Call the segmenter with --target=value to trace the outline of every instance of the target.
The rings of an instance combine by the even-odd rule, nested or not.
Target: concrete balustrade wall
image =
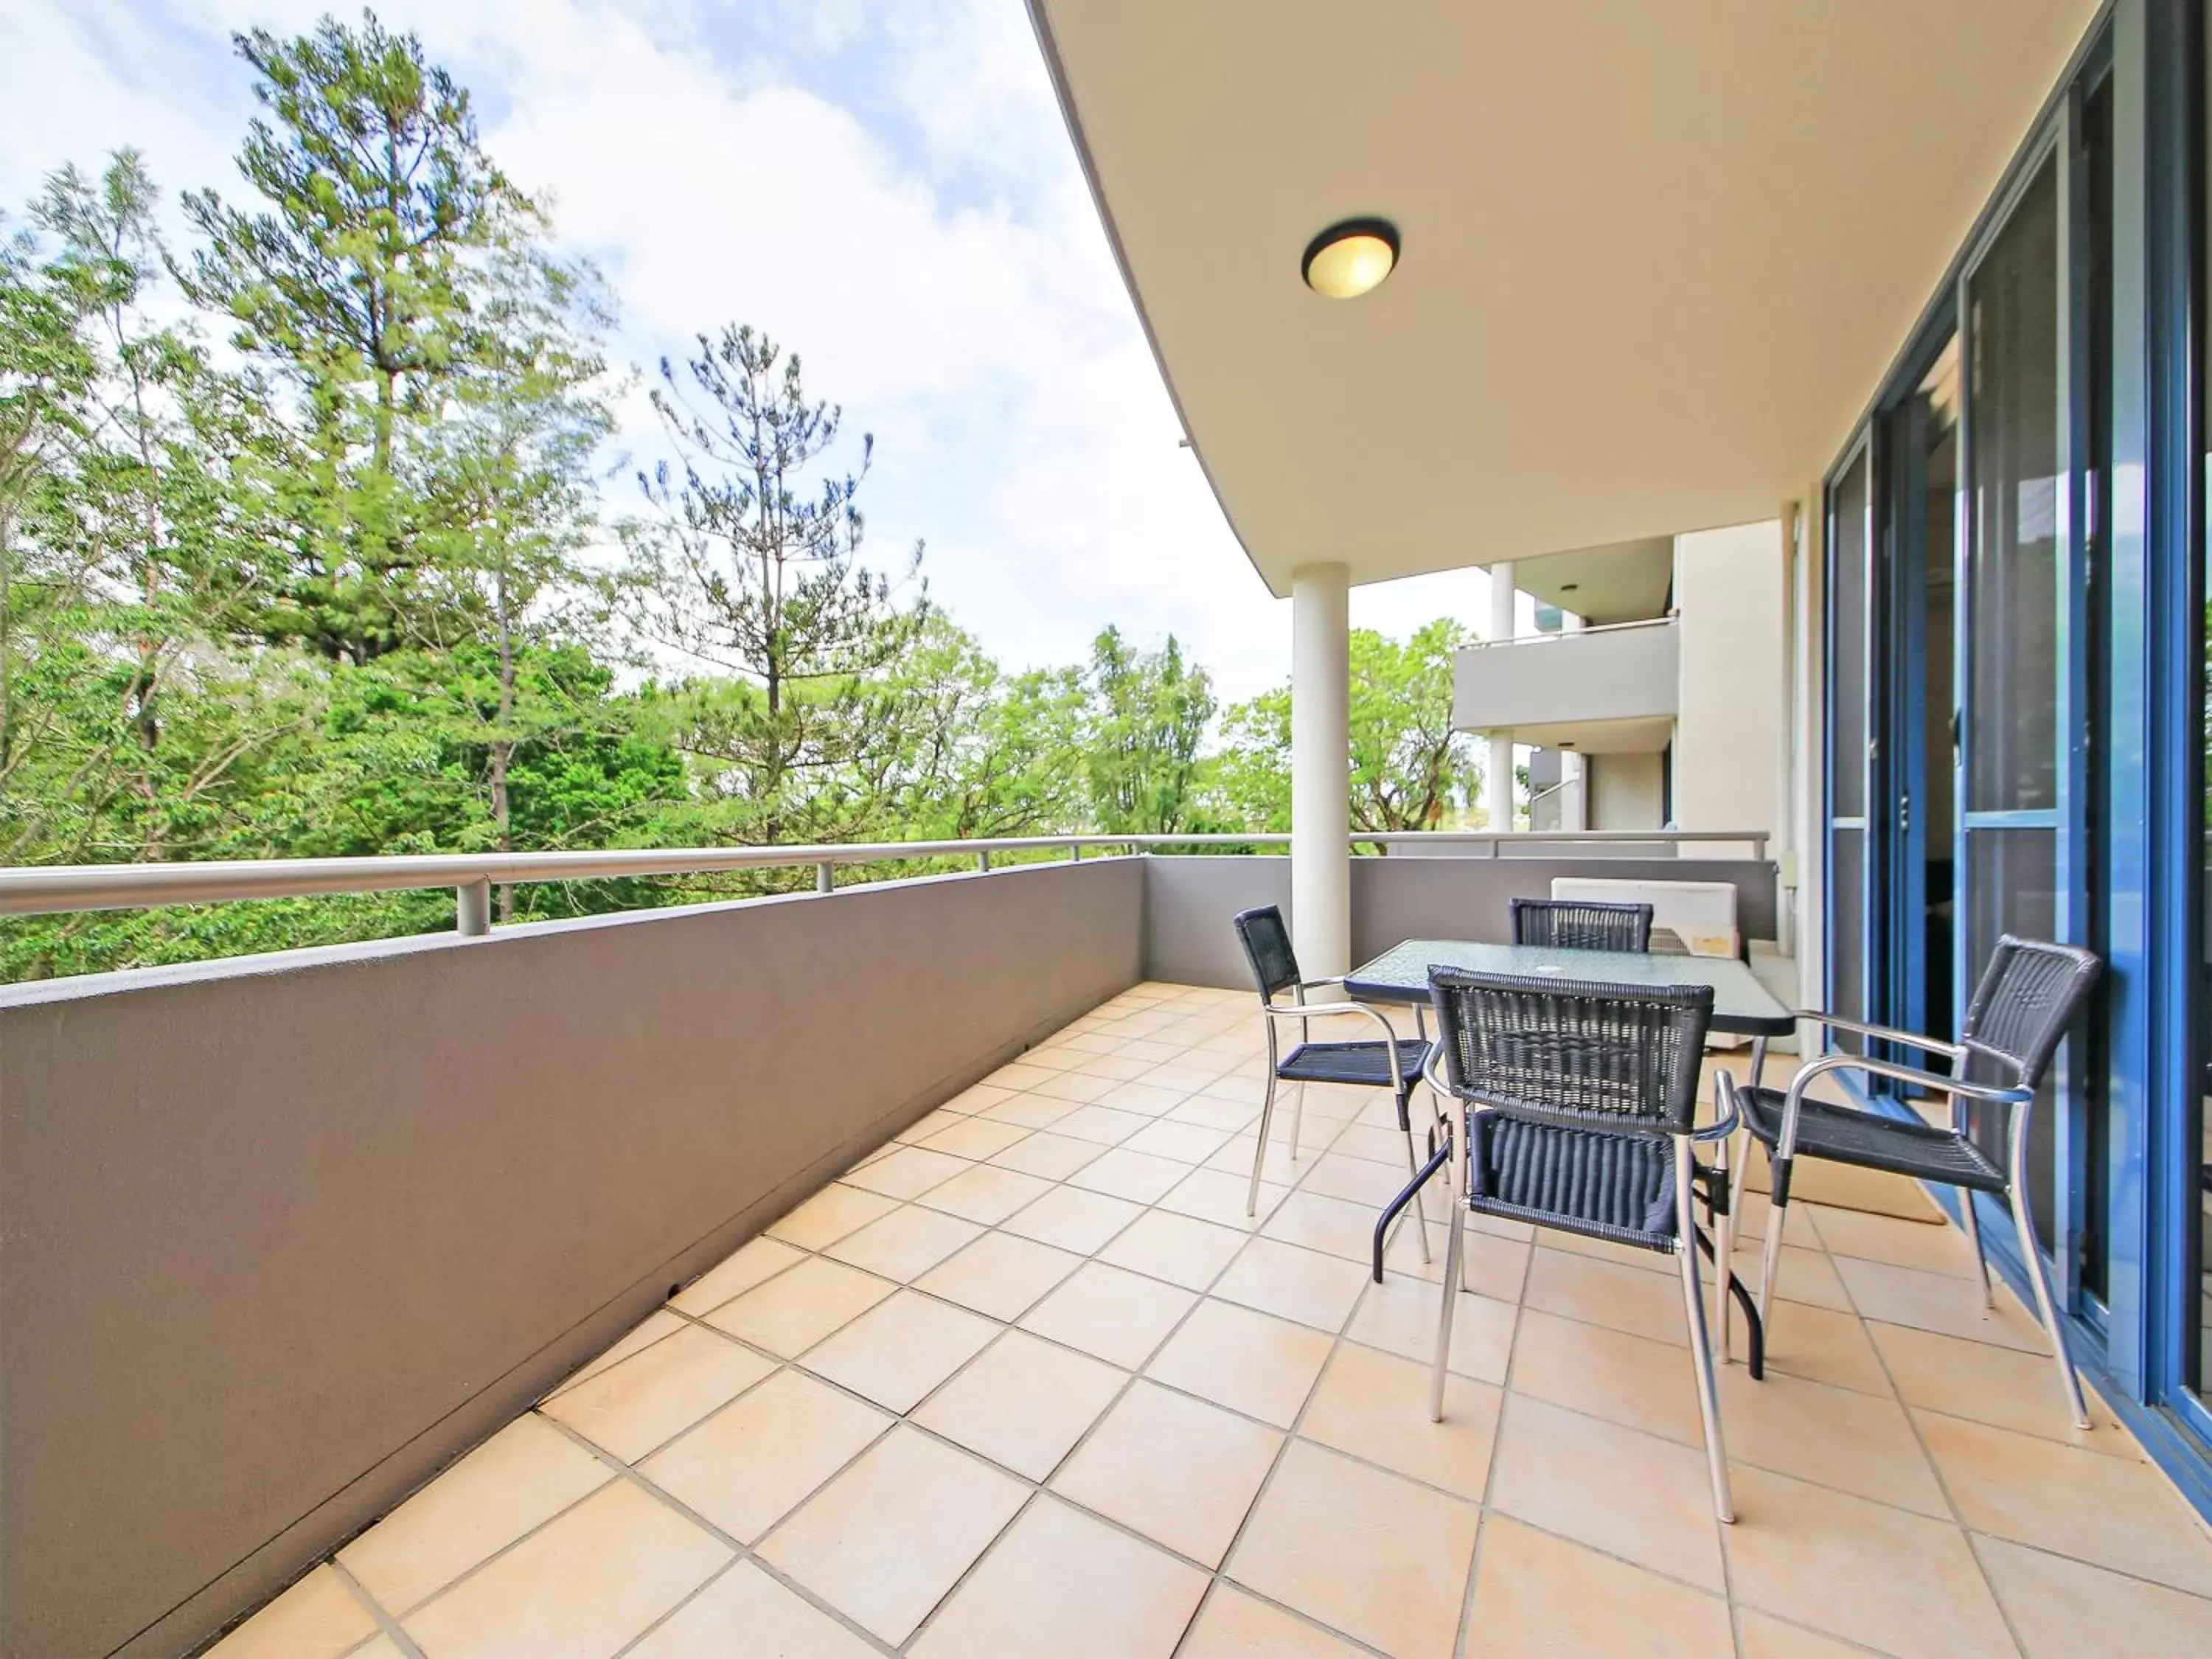
[[[295,953],[0,989],[0,1651],[11,1659],[170,1658],[190,1651],[490,1433],[799,1198],[975,1078],[1139,977],[1146,861],[1118,859],[1032,866],[793,897]]]

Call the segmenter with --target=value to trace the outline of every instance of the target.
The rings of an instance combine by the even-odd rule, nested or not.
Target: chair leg
[[[1257,1195],[1271,1125],[1277,1080],[1272,1070],[1268,1076],[1257,1133],[1257,1142],[1248,1192],[1247,1214],[1249,1218],[1255,1215]]]
[[[1717,1250],[1720,1335],[1719,1355],[1723,1366],[1730,1358],[1733,1298],[1730,1293],[1737,1221],[1741,1214],[1748,1164],[1754,1144],[1747,1131],[1732,1137],[1729,1150],[1728,1212],[1723,1228],[1728,1241],[1725,1250]]]
[[[1424,1189],[1417,1187],[1408,1210],[1418,1233],[1421,1261],[1424,1265],[1431,1265],[1433,1260],[1431,1248],[1426,1236]],[[1413,1133],[1409,1127],[1404,1133],[1409,1174],[1418,1175],[1422,1164]],[[1401,1212],[1401,1222],[1407,1218]]]
[[[1970,1188],[1958,1188],[1961,1205],[1962,1226],[1973,1252],[1983,1306],[1986,1311],[1994,1306],[1992,1291],[1979,1228],[1974,1193]]]
[[[1762,1328],[1771,1331],[1771,1307],[1778,1271],[1782,1243],[1785,1227],[1791,1159],[1775,1157],[1770,1150],[1770,1207],[1757,1308]]]
[[[1297,1084],[1297,1093],[1293,1107],[1289,1154],[1293,1164],[1297,1161],[1302,1128],[1303,1111],[1304,1098],[1309,1085],[1304,1082]]]
[[[2025,1196],[2025,1183],[2016,1174],[2008,1193],[2018,1237],[2023,1242],[2028,1270],[2035,1289],[2042,1323],[2052,1352],[2073,1423],[2077,1429],[2088,1430],[2093,1426],[2079,1379],[2071,1360],[2067,1341],[2057,1316],[2048,1271]],[[2021,1126],[2015,1124],[2015,1134],[2021,1134]]]
[[[1725,1524],[1735,1520],[1722,1431],[1713,1350],[1710,1342],[1698,1277],[1693,1202],[1690,1187],[1690,1145],[1686,1140],[1677,1142],[1676,1186],[1677,1238],[1686,1315],[1693,1359],[1697,1368],[1699,1401],[1716,1516]]]
[[[1430,1416],[1432,1422],[1443,1421],[1449,1348],[1456,1299],[1455,1286],[1464,1266],[1464,1207],[1455,1193],[1451,1200],[1451,1213],[1447,1221],[1447,1244],[1444,1270],[1439,1291],[1440,1311],[1431,1383]]]

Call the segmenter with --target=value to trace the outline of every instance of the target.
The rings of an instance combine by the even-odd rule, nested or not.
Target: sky
[[[811,392],[843,405],[848,434],[873,434],[875,460],[860,496],[873,561],[894,568],[919,538],[933,596],[1010,669],[1078,660],[1106,623],[1150,646],[1174,633],[1234,702],[1287,678],[1291,616],[1249,568],[1188,452],[1083,180],[1020,0],[384,0],[386,25],[409,30],[473,93],[487,149],[517,183],[550,204],[558,242],[601,266],[622,307],[611,356],[642,369],[607,464],[651,458],[659,441],[641,390],[659,361],[727,322],[747,321],[800,354]],[[238,28],[304,32],[328,6],[307,0],[6,0],[0,7],[0,204],[14,214],[52,168],[136,144],[163,188],[240,189],[231,158],[253,110],[249,72],[229,46]],[[1480,628],[1489,614],[1484,576],[1462,572],[1354,590],[1352,621],[1399,635],[1443,613]],[[636,505],[624,471],[605,489],[610,515]]]

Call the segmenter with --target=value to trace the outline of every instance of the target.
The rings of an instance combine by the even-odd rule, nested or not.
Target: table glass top
[[[1426,999],[1428,969],[1435,965],[1474,971],[1643,986],[1711,985],[1715,994],[1712,1030],[1750,1035],[1783,1035],[1795,1027],[1789,1011],[1763,987],[1745,964],[1733,958],[1585,950],[1459,940],[1408,940],[1354,969],[1345,980],[1347,992],[1380,1000],[1419,1000]]]

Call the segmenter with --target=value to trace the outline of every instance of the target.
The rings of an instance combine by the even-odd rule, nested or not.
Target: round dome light
[[[1347,299],[1364,295],[1380,285],[1393,272],[1401,246],[1395,226],[1377,217],[1346,220],[1323,231],[1309,244],[1302,262],[1302,276],[1310,288],[1328,298]]]

